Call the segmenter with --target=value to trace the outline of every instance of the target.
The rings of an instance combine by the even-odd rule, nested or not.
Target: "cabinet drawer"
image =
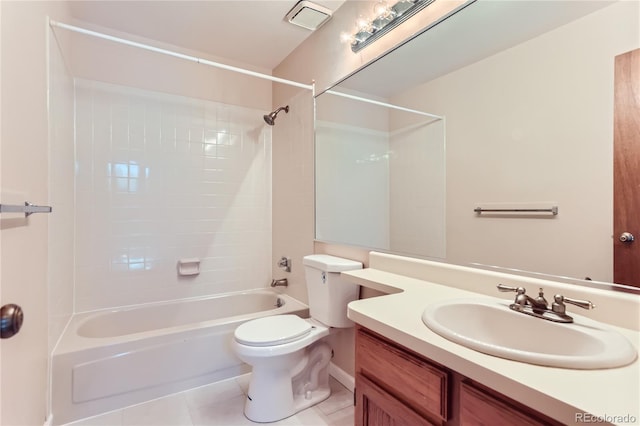
[[[470,384],[463,381],[460,386],[460,426],[472,426],[485,425],[490,426],[502,424],[503,425],[535,426],[546,425],[554,425],[559,424],[550,419],[546,420],[540,417],[538,413],[526,407],[512,404]]]
[[[356,399],[355,424],[362,426],[433,426],[435,425],[419,415],[362,375],[357,373],[356,378]]]
[[[378,338],[359,328],[356,337],[356,370],[361,374],[382,388],[387,392],[420,414],[433,418],[448,420],[448,405],[447,401],[448,387],[448,372],[428,362]]]

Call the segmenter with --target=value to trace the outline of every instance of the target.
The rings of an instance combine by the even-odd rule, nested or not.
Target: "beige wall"
[[[297,91],[291,98],[276,106],[290,105],[289,114],[280,114],[273,129],[272,148],[273,156],[272,179],[283,175],[296,177],[292,179],[281,179],[277,182],[272,180],[272,233],[273,279],[287,277],[289,284],[287,291],[290,295],[302,301],[307,301],[307,297],[302,260],[304,255],[313,253],[313,228],[308,227],[308,218],[314,215],[313,197],[308,196],[313,193],[314,172],[313,165],[313,145],[306,142],[310,134],[313,134],[313,103],[310,91]],[[292,261],[291,272],[287,273],[275,266],[281,256],[291,257]]]
[[[63,19],[67,16],[66,5],[55,2],[17,2],[3,1],[0,5],[2,9],[1,41],[2,67],[1,71],[2,133],[1,145],[2,203],[18,203],[27,200],[45,205],[49,202],[48,185],[48,150],[46,16],[51,15]],[[47,297],[47,238],[49,215],[35,215],[27,219],[16,216],[3,216],[1,220],[2,238],[2,274],[1,278],[3,303],[18,303],[25,311],[25,321],[21,332],[9,340],[2,340],[2,363],[1,367],[2,387],[1,396],[2,416],[0,423],[10,425],[35,425],[44,423],[47,411],[48,316]]]

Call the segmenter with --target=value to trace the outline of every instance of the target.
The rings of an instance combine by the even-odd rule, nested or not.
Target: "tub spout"
[[[287,278],[284,278],[275,280],[277,279],[272,280],[271,284],[271,287],[282,286],[287,287],[288,285],[288,283]]]

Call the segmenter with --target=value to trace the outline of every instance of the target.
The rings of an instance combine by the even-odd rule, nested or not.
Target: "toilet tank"
[[[347,304],[359,297],[359,285],[347,281],[339,274],[343,271],[362,269],[362,263],[329,255],[317,254],[303,257],[308,295],[310,316],[324,324],[331,327],[345,328],[354,326],[352,321],[347,318]]]

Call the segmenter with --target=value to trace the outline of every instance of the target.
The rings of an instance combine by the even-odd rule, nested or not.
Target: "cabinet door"
[[[448,409],[449,375],[446,371],[431,364],[423,358],[413,355],[407,350],[385,341],[359,328],[356,337],[356,371],[373,380],[388,392],[394,395],[406,405],[424,417],[428,417],[435,421],[449,419]]]
[[[557,423],[553,421],[547,421],[537,416],[535,412],[524,406],[514,406],[467,383],[462,382],[460,389],[460,426],[484,426],[507,425],[530,426],[539,426],[556,425]]]
[[[356,378],[356,398],[355,421],[355,426],[425,426],[433,424],[409,408],[362,375],[357,373]]]

